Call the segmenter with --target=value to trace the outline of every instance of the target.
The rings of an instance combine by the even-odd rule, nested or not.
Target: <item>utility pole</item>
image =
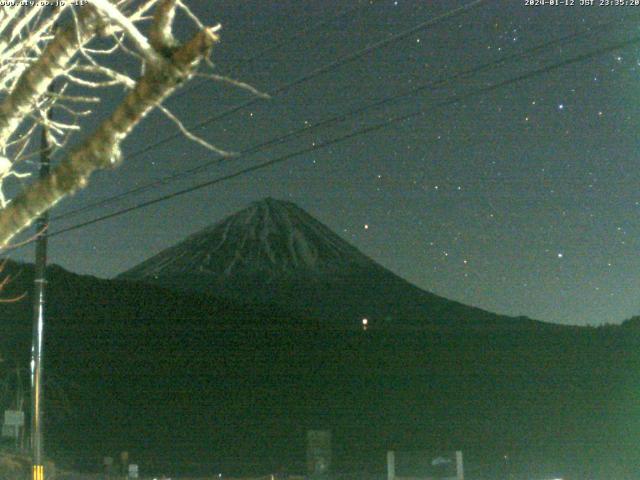
[[[15,373],[16,377],[15,388],[16,392],[15,407],[15,411],[22,413],[24,419],[23,400],[23,390],[20,370],[20,366],[18,362],[16,362],[16,366]],[[23,451],[23,447],[22,442],[24,435],[25,427],[23,422],[23,425],[16,426],[15,439],[15,451]]]
[[[24,412],[24,392],[20,364],[16,362],[16,388],[17,392],[16,397],[16,411]],[[25,450],[25,446],[26,428],[24,423],[19,430],[18,434],[19,436],[17,443],[17,449],[23,454]]]
[[[43,356],[44,336],[46,275],[47,255],[47,232],[49,220],[49,214],[46,210],[36,221],[36,241],[34,275],[33,326],[31,361],[31,430],[32,468],[32,480],[44,480],[42,423],[43,417]],[[41,141],[40,167],[39,174],[40,179],[47,177],[50,171],[50,159],[52,148],[49,138],[49,131],[46,123],[42,126]],[[47,118],[51,119],[51,108],[47,113]],[[51,85],[48,91],[54,91]]]

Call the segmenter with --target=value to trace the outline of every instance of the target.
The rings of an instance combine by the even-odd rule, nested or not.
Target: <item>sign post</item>
[[[464,480],[463,456],[462,451],[457,451],[455,452],[456,458],[456,474],[457,480]]]
[[[23,427],[25,421],[24,416],[24,412],[20,410],[5,410],[4,415],[4,421],[2,427],[2,437],[9,438],[14,438],[16,448],[17,450],[18,446],[20,435],[20,431]]]
[[[395,455],[394,451],[388,451],[387,454],[387,479],[390,480],[395,480],[396,475],[395,474]]]

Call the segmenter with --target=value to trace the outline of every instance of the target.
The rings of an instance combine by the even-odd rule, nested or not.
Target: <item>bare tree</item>
[[[4,246],[43,212],[68,195],[86,186],[90,176],[96,170],[115,167],[121,160],[121,144],[139,122],[156,106],[190,138],[219,153],[228,154],[190,133],[162,103],[178,87],[195,76],[203,61],[207,62],[212,47],[218,40],[219,26],[204,26],[181,0],[89,0],[88,4],[80,6],[62,2],[55,8],[43,6],[0,6],[0,248]],[[3,182],[12,177],[22,178],[29,175],[26,159],[38,153],[31,146],[38,127],[46,124],[50,143],[63,152],[63,158],[45,179],[31,182],[11,200],[2,193]],[[123,86],[124,92],[121,102],[98,128],[89,135],[81,131],[79,119],[95,111],[106,88]],[[176,14],[183,14],[194,23],[195,34],[183,43],[174,37],[172,28]],[[123,68],[116,68],[111,60],[115,54],[131,56],[141,73],[135,76]],[[70,137],[78,132],[84,136],[72,149],[64,148]],[[58,110],[54,121],[47,113],[51,109]],[[54,93],[48,87],[55,81],[58,87]]]

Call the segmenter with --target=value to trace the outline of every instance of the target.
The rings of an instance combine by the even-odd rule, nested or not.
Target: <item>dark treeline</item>
[[[518,478],[521,472],[561,473],[564,478],[639,478],[640,398],[640,320],[633,319],[623,325],[598,328],[561,327],[542,323],[518,323],[489,327],[446,327],[345,329],[313,319],[288,314],[272,306],[248,305],[133,283],[82,277],[55,267],[51,268],[46,336],[46,450],[63,462],[96,469],[102,456],[126,450],[144,466],[187,473],[203,470],[240,474],[304,471],[304,432],[312,427],[332,430],[336,472],[384,471],[384,452],[388,449],[464,450],[469,478]],[[27,367],[31,332],[31,305],[28,299],[0,306],[0,334],[4,376],[17,364]],[[30,290],[31,268],[10,264],[9,273],[21,272],[2,294],[9,296]],[[10,406],[11,395],[4,395],[4,407]]]

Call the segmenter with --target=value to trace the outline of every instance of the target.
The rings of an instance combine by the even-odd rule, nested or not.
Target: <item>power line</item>
[[[306,153],[310,153],[345,141],[358,136],[374,132],[385,128],[425,114],[428,110],[451,105],[517,83],[554,71],[572,64],[580,62],[617,50],[640,43],[640,36],[621,42],[544,67],[523,74],[462,95],[456,95],[429,108],[393,117],[383,122],[367,127],[354,130],[346,135],[281,156],[202,183],[146,201],[130,207],[105,215],[50,233],[51,237],[75,230],[112,218],[165,201],[235,178],[269,167]]]
[[[363,56],[377,49],[385,47],[391,43],[402,39],[418,31],[450,18],[454,17],[479,6],[488,0],[475,0],[463,6],[449,11],[430,20],[421,23],[409,29],[399,33],[389,38],[342,57],[286,84],[278,88],[271,96],[277,95],[293,87]],[[258,102],[261,98],[255,98],[216,115],[210,117],[190,127],[191,130],[200,128],[219,119]],[[137,157],[182,135],[179,131],[138,150],[127,156],[128,160]],[[81,208],[68,213],[56,216],[51,220],[56,220],[79,213],[103,204],[103,200]],[[137,193],[148,187],[144,186],[133,190]],[[247,155],[246,150],[240,155]]]
[[[271,98],[279,95],[296,86],[360,58],[371,52],[387,46],[394,42],[401,40],[412,34],[469,11],[487,2],[489,0],[474,0],[469,3],[424,22],[355,52],[343,56],[298,78],[279,87],[271,94]],[[257,103],[263,99],[256,97],[228,109],[214,116],[208,118],[189,127],[190,130],[195,130]],[[127,156],[130,160],[166,143],[182,136],[181,132],[176,132],[138,150]]]
[[[355,5],[329,18],[319,22],[309,27],[297,31],[287,36],[280,40],[273,43],[268,47],[263,49],[258,52],[248,56],[232,64],[229,70],[233,71],[241,66],[246,68],[247,64],[251,64],[263,56],[272,52],[291,42],[299,37],[308,35],[313,32],[334,22],[355,13],[359,9],[373,5],[382,0],[362,0]],[[209,82],[205,80],[190,85],[174,94],[171,98],[173,99],[178,98]]]
[[[234,159],[241,158],[261,151],[270,146],[280,144],[291,138],[298,137],[334,123],[339,122],[377,107],[385,105],[400,99],[415,95],[425,90],[443,86],[458,80],[502,66],[507,63],[524,59],[557,44],[565,45],[569,42],[575,41],[594,32],[595,29],[604,30],[619,24],[619,20],[602,23],[584,30],[544,42],[534,47],[518,53],[514,53],[493,61],[457,73],[451,76],[422,84],[394,95],[388,96],[353,110],[340,114],[276,137],[248,148],[240,152],[240,156]],[[123,192],[59,215],[52,219],[56,220],[67,218],[121,200],[127,197],[141,193],[155,187],[167,184],[198,173],[205,169],[223,162],[225,158],[217,158],[195,167],[165,177],[127,191]],[[640,18],[640,14],[633,16]]]

